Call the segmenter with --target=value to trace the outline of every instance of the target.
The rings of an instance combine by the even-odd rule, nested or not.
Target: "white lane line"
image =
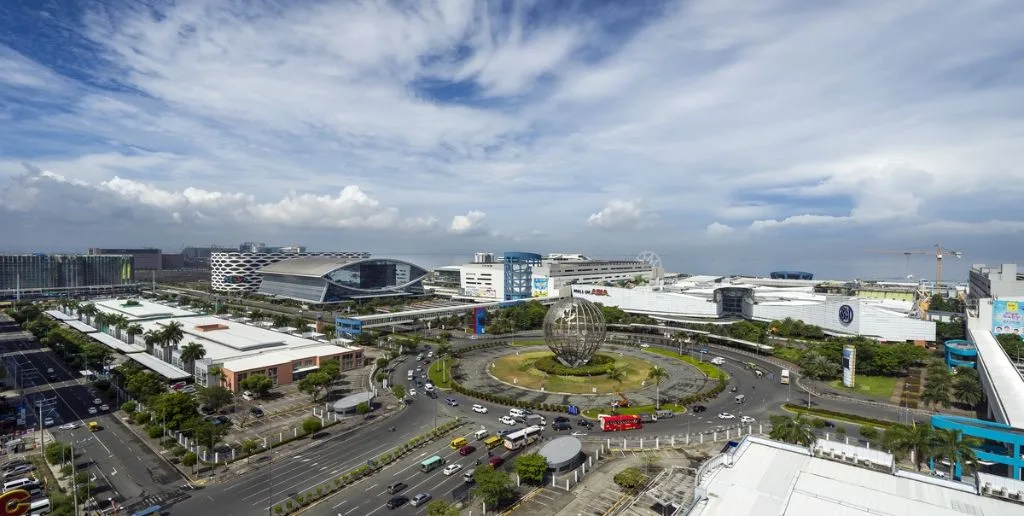
[[[373,489],[378,487],[381,484],[374,484],[363,490],[367,492]]]
[[[347,500],[342,500],[341,502],[333,506],[332,509],[336,509],[347,502]]]

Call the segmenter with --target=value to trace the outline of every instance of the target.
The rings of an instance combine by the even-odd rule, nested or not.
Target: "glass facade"
[[[133,257],[128,255],[60,255],[28,254],[26,255],[0,255],[0,293],[8,295],[18,292],[27,294],[38,293],[67,294],[87,293],[97,288],[135,286]]]

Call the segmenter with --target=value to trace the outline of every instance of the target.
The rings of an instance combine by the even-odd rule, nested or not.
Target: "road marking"
[[[332,509],[336,509],[347,502],[347,500],[342,500],[341,502],[333,506]]]
[[[379,484],[374,484],[363,490],[366,491],[368,491],[367,492],[379,486]]]

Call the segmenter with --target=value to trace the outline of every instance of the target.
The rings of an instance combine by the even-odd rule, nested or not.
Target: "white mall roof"
[[[990,399],[988,403],[995,403],[1000,406],[994,412],[1003,414],[1005,419],[1004,423],[1016,428],[1024,428],[1024,395],[1024,380],[991,332],[991,327],[984,321],[972,316],[968,320],[968,332],[970,340],[974,343],[978,353],[978,360],[981,366],[981,374],[986,376],[991,387],[996,394],[995,399]]]
[[[74,320],[77,319],[73,316],[70,316],[64,313],[59,310],[49,310],[44,313],[55,319],[62,321]]]
[[[148,301],[142,299],[132,298],[131,301],[137,302],[140,306],[124,306],[130,299],[110,299],[93,302],[96,308],[105,313],[122,315],[132,322],[173,317],[182,317],[195,316],[195,312]]]
[[[177,380],[190,378],[192,375],[181,369],[146,353],[132,353],[127,355],[128,358],[139,363],[147,368],[152,370],[170,380]]]
[[[692,514],[702,516],[784,515],[788,516],[825,515],[831,516],[894,515],[961,516],[968,514],[991,516],[1020,514],[1021,508],[1012,503],[976,494],[974,486],[936,479],[916,474],[893,474],[837,462],[792,451],[789,446],[748,438],[736,452],[734,466],[721,467],[705,481],[708,497]]]
[[[70,327],[82,333],[90,333],[98,331],[97,329],[82,322],[77,320],[67,320],[63,322]]]
[[[264,368],[280,364],[285,364],[300,360],[321,356],[334,355],[358,350],[359,348],[322,344],[276,350],[262,352],[257,354],[226,361],[222,364],[224,368],[234,372],[238,372]]]

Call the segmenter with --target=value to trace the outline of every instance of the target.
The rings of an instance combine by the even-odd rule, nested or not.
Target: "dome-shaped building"
[[[605,340],[606,330],[605,320],[601,308],[589,301],[579,298],[569,298],[559,301],[550,308],[545,318],[543,326],[545,342],[561,363],[569,367],[577,367],[587,364]]]

